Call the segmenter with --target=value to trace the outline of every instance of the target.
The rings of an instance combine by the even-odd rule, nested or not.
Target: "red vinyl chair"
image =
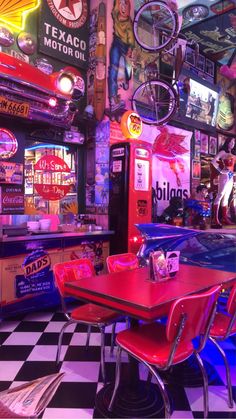
[[[107,268],[109,273],[122,272],[122,271],[134,269],[139,268],[139,261],[137,256],[133,253],[122,253],[124,254],[120,254],[112,255],[108,256],[106,260]],[[112,327],[112,337],[110,353],[113,354],[115,343],[115,331],[116,323],[114,323]],[[126,323],[127,327],[129,326],[128,319],[127,317],[126,319]]]
[[[59,363],[63,335],[66,328],[74,323],[79,323],[88,325],[89,329],[86,345],[87,348],[89,341],[89,336],[91,327],[94,326],[100,329],[101,335],[101,368],[103,380],[105,383],[105,327],[118,320],[119,316],[118,313],[110,309],[94,304],[90,303],[82,305],[72,310],[71,314],[68,313],[65,301],[66,294],[64,284],[67,282],[75,281],[80,278],[94,276],[95,272],[94,268],[90,260],[86,258],[75,260],[55,264],[53,268],[55,279],[60,293],[62,306],[63,311],[68,321],[65,323],[60,332],[57,351],[56,362]]]
[[[225,352],[218,343],[217,341],[222,341],[235,334],[236,334],[236,281],[232,288],[229,295],[226,306],[227,313],[217,312],[212,326],[210,330],[210,334],[209,338],[214,344],[217,348],[222,356],[225,364],[228,395],[228,404],[230,408],[233,408],[233,402],[232,385],[231,380],[230,369]]]
[[[139,268],[139,262],[138,258],[135,254],[131,253],[122,253],[124,254],[119,254],[108,256],[106,260],[107,268],[109,273],[116,272],[121,272],[127,270]]]
[[[166,325],[156,322],[147,324],[143,324],[123,331],[117,334],[116,342],[118,346],[116,369],[116,375],[115,386],[109,406],[109,411],[112,411],[120,381],[121,354],[122,350],[126,351],[132,357],[145,364],[156,379],[164,401],[165,409],[165,417],[170,417],[171,411],[169,398],[163,381],[158,373],[158,370],[165,370],[188,359],[193,353],[196,357],[203,377],[204,399],[204,416],[206,419],[208,412],[208,381],[205,369],[199,353],[205,345],[216,310],[217,299],[220,291],[220,286],[217,286],[203,293],[184,297],[173,302],[170,309]],[[197,337],[200,337],[198,348],[194,347],[192,340]]]

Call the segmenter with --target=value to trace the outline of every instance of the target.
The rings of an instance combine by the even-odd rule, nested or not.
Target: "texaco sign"
[[[47,0],[48,5],[53,14],[60,23],[69,28],[79,28],[84,25],[87,19],[88,11],[87,0]]]

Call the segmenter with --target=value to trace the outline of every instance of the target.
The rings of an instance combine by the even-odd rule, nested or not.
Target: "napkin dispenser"
[[[178,272],[179,268],[179,258],[180,252],[178,251],[166,252],[166,256],[162,250],[157,250],[159,251],[154,251],[150,252],[149,257],[149,279],[152,281],[164,281],[174,276]]]

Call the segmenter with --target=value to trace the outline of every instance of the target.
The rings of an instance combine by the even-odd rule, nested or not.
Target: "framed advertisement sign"
[[[23,164],[19,163],[12,162],[0,161],[0,184],[16,184],[21,185],[23,182]]]
[[[14,186],[2,185],[0,188],[0,213],[3,214],[19,214],[24,213],[24,193],[23,186]]]
[[[77,67],[87,69],[88,59],[88,42],[89,38],[88,23],[89,13],[88,0],[69,1],[49,0],[44,0],[41,4],[40,20],[39,27],[39,48],[40,52]]]

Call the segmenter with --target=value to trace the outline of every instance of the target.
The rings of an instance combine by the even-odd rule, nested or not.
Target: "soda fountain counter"
[[[62,233],[58,232],[52,233],[44,233],[21,236],[4,236],[0,237],[0,313],[1,317],[6,317],[13,314],[25,311],[42,309],[45,307],[55,305],[59,303],[59,294],[55,286],[54,281],[52,268],[55,263],[71,260],[84,257],[91,259],[98,274],[104,272],[106,258],[109,254],[109,244],[113,231],[73,232]]]

